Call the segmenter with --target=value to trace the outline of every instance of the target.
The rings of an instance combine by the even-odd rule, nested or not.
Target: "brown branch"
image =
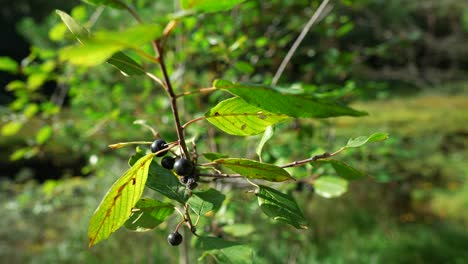
[[[184,156],[188,159],[190,159],[190,154],[187,148],[185,141],[184,133],[181,124],[179,116],[176,97],[168,75],[161,46],[155,41],[155,45],[158,55],[159,53],[159,63],[161,70],[163,74],[166,90],[170,98],[170,103],[175,123],[177,133],[180,147],[181,146]]]

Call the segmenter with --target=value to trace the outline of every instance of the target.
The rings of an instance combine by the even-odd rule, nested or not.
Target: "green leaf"
[[[14,80],[7,84],[5,88],[6,88],[7,91],[12,91],[22,89],[24,89],[26,86],[24,82],[20,80]]]
[[[11,58],[9,57],[4,56],[0,56],[0,71],[3,71],[8,72],[14,74],[18,72],[19,66],[17,62]]]
[[[232,225],[227,225],[223,227],[223,232],[224,232],[233,236],[238,237],[247,236],[254,232],[255,230],[254,226],[250,224],[230,224]]]
[[[207,13],[210,12],[214,12],[230,10],[231,9],[240,3],[244,2],[246,0],[225,0],[221,1],[217,0],[180,0],[180,4],[182,8],[183,9],[190,10],[194,10]]]
[[[36,135],[36,143],[38,144],[42,144],[46,142],[49,139],[52,134],[52,127],[47,125],[40,129]]]
[[[330,164],[334,169],[339,176],[345,179],[350,180],[354,180],[359,179],[366,176],[365,174],[343,162],[333,159],[323,159],[313,162],[313,164]]]
[[[208,257],[212,257],[217,263],[221,263],[244,264],[253,263],[253,250],[251,247],[234,242],[224,240],[220,238],[204,236],[196,237],[195,243],[195,247],[200,249],[204,251],[202,256],[197,260],[201,261]]]
[[[118,44],[124,47],[131,48],[137,48],[144,44],[149,43],[154,40],[158,38],[162,35],[162,29],[160,25],[152,24],[142,24],[144,25],[139,25],[128,28],[126,30],[118,32],[119,31],[101,31],[96,33],[92,36],[92,40],[100,42],[108,42]]]
[[[66,13],[60,10],[56,10],[56,12],[60,17],[63,22],[67,27],[72,34],[78,39],[78,41],[82,42],[88,38],[90,37],[90,32],[83,26],[76,21],[76,20]]]
[[[153,190],[158,192],[165,196],[182,204],[186,202],[188,198],[185,194],[185,187],[181,184],[176,176],[170,171],[160,166],[154,161],[151,164],[149,171],[149,176],[147,181],[146,186]]]
[[[305,218],[302,212],[293,197],[266,186],[259,185],[258,193],[257,194],[259,205],[262,211],[268,216],[274,219],[291,225],[299,229],[307,229],[307,226]]]
[[[92,5],[103,6],[107,6],[118,9],[125,9],[126,7],[125,3],[115,0],[81,0]]]
[[[145,154],[144,152],[140,147],[139,145],[138,147],[137,145],[135,154],[130,157],[128,161],[129,166],[131,167],[141,158],[146,155]]]
[[[221,102],[205,114],[208,121],[220,129],[229,134],[241,136],[254,135],[264,132],[267,127],[289,118],[288,116],[280,114],[274,114],[266,111],[253,105],[249,104],[239,97],[234,97]]]
[[[256,149],[256,153],[261,159],[261,155],[264,145],[273,137],[274,133],[274,126],[269,126],[265,131]]]
[[[212,211],[217,211],[221,206],[226,196],[220,192],[212,188],[205,191],[199,192],[193,192],[191,198],[187,201],[192,210],[198,215],[204,215]]]
[[[2,127],[1,132],[1,134],[4,136],[10,136],[14,135],[22,128],[23,124],[22,122],[18,121],[12,121],[7,123]]]
[[[114,66],[126,75],[130,76],[133,75],[140,75],[145,74],[144,69],[136,62],[131,58],[121,52],[117,52],[110,57],[107,62]],[[82,43],[91,36],[89,31],[83,26],[77,22],[70,16],[66,13],[59,10],[55,10],[60,17],[64,23],[76,38]]]
[[[235,158],[227,158],[225,159],[218,159],[213,161],[216,163],[222,165],[243,176],[247,178],[254,179],[261,179],[274,182],[279,182],[288,180],[293,179],[286,170],[271,164],[263,163],[258,162],[254,160]]]
[[[131,210],[140,198],[142,194],[148,175],[149,168],[155,154],[148,154],[140,159],[114,183],[92,216],[88,230],[89,245],[90,247],[105,239],[113,232],[120,228],[130,216],[132,212]]]
[[[379,132],[377,133],[375,133],[368,137],[362,136],[352,139],[349,140],[346,146],[348,148],[352,148],[359,147],[367,143],[383,141],[389,138],[387,133],[383,133]]]
[[[64,48],[59,51],[59,55],[61,60],[67,60],[72,63],[78,65],[89,66],[93,66],[101,64],[107,60],[116,52],[125,48],[122,45],[109,43],[99,42],[95,42],[87,41],[85,45],[79,46],[71,46]]]
[[[243,99],[248,103],[270,112],[278,114],[282,114],[298,118],[324,118],[340,116],[362,116],[367,114],[364,112],[358,111],[351,108],[321,99],[311,98],[301,95],[282,93],[272,88],[258,85],[238,84],[223,80],[216,80],[213,85],[214,87],[225,90]]]
[[[128,220],[124,223],[126,228],[134,231],[141,232],[148,231],[154,228],[166,220],[166,218],[172,214],[174,210],[174,206],[169,203],[164,203],[157,200],[150,199],[146,198],[141,198],[136,204],[132,211],[132,213]]]
[[[122,52],[118,52],[114,54],[106,61],[115,67],[119,70],[125,75],[129,76],[146,74],[146,73],[142,66],[140,65],[134,60]]]
[[[158,25],[139,25],[121,32],[107,31],[98,32],[89,39],[84,42],[84,45],[66,47],[59,52],[61,60],[69,60],[70,62],[78,65],[91,66],[97,65],[104,62],[108,59],[115,53],[124,49],[137,49],[142,45],[151,41],[162,35],[162,28]],[[120,54],[113,60],[122,60],[123,56]],[[129,63],[134,66],[134,64],[126,59],[126,63]]]
[[[228,156],[223,154],[211,152],[209,153],[203,153],[202,155],[208,160],[212,161],[218,159],[227,158]]]
[[[322,176],[320,177],[314,181],[314,184],[315,192],[319,195],[325,198],[332,198],[340,196],[346,192],[348,188],[348,181],[342,178],[337,177],[333,176]]]

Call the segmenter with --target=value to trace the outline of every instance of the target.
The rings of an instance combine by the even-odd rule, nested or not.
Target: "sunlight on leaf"
[[[346,146],[348,148],[352,148],[359,147],[367,143],[383,141],[389,138],[387,133],[383,133],[379,132],[377,133],[375,133],[368,137],[362,136],[352,139],[349,140]]]
[[[282,114],[299,118],[322,118],[342,116],[361,116],[368,114],[364,112],[355,110],[346,106],[342,105],[326,100],[308,97],[308,96],[284,93],[267,86],[256,85],[235,83],[223,80],[216,80],[213,84],[214,87],[225,90],[243,99],[248,103],[270,112],[278,114]]]
[[[249,104],[242,99],[237,97],[234,97],[221,102],[205,114],[208,121],[220,129],[229,134],[241,136],[254,135],[262,133],[270,126],[289,118],[288,116],[280,114],[274,114],[266,111],[253,105]]]
[[[333,176],[322,176],[320,177],[314,181],[314,187],[317,194],[325,198],[331,198],[338,197],[345,193],[347,191],[348,187],[348,181],[342,178],[337,177]]]
[[[122,226],[132,213],[132,209],[140,198],[142,194],[148,175],[149,167],[154,156],[154,154],[148,154],[140,159],[114,183],[103,199],[101,203],[94,213],[91,219],[88,231],[89,245],[90,247],[107,238],[112,233]]]

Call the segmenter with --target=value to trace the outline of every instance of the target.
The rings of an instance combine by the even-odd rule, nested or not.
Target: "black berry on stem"
[[[191,174],[193,170],[194,166],[193,166],[192,162],[184,158],[180,158],[176,160],[174,164],[174,169],[177,174],[183,176],[187,176]]]
[[[183,238],[181,234],[177,231],[174,232],[169,234],[167,238],[168,243],[173,246],[177,246],[180,245],[183,240]]]
[[[172,170],[174,166],[175,160],[175,158],[173,157],[167,156],[163,158],[162,158],[161,162],[161,166],[164,168],[169,169],[167,170]]]
[[[155,153],[161,150],[166,148],[167,146],[167,142],[162,139],[157,139],[151,144],[150,148],[152,153]],[[168,151],[166,150],[156,155],[157,157],[161,157],[167,154]]]

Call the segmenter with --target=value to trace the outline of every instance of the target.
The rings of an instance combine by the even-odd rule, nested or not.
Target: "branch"
[[[158,55],[159,53],[159,64],[164,77],[165,86],[168,94],[170,98],[170,103],[175,123],[179,144],[181,146],[184,156],[188,159],[190,159],[190,154],[188,151],[185,141],[184,133],[181,124],[178,111],[177,103],[177,99],[171,84],[167,71],[165,64],[162,48],[160,46],[156,41],[155,45]]]
[[[323,0],[323,1],[315,12],[306,24],[298,37],[295,41],[285,57],[281,63],[277,71],[274,76],[272,81],[272,85],[275,86],[277,83],[287,65],[306,35],[312,26],[317,20],[321,15],[329,1],[330,0]]]

